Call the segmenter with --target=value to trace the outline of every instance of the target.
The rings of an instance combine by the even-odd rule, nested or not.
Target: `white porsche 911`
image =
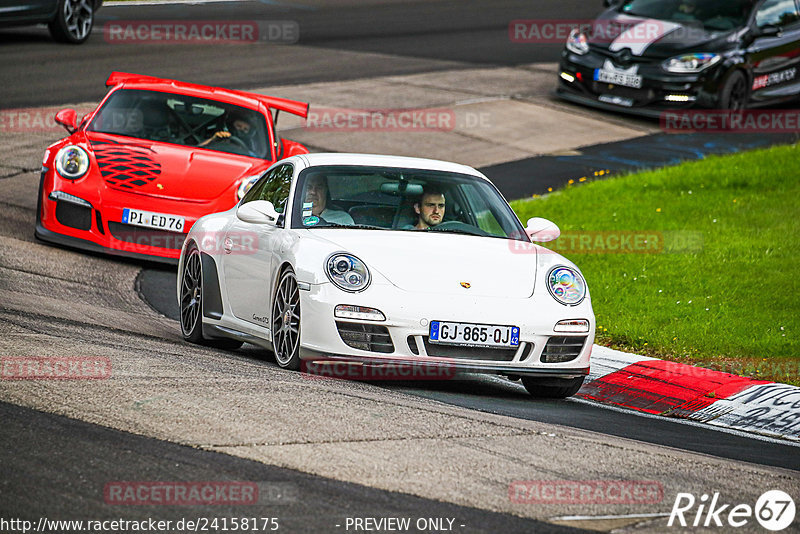
[[[181,253],[177,288],[183,337],[191,342],[233,349],[248,341],[273,351],[279,367],[298,370],[308,361],[344,362],[361,367],[416,366],[519,377],[530,394],[540,397],[568,397],[578,391],[588,370],[596,324],[585,280],[576,266],[561,256],[530,241],[549,241],[560,234],[554,223],[538,218],[529,219],[526,229],[493,184],[476,169],[447,162],[401,157],[354,154],[304,154],[276,162],[249,190],[234,209],[200,218],[189,232]]]

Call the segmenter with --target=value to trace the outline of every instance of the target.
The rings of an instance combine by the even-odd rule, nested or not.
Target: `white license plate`
[[[185,223],[185,218],[180,216],[150,212],[135,209],[125,208],[123,211],[122,223],[144,227],[161,229],[178,232],[183,232]]]
[[[504,326],[468,323],[437,321],[430,321],[429,339],[431,343],[455,345],[504,347],[519,347],[520,327],[512,326]]]
[[[642,75],[620,73],[601,69],[595,69],[594,80],[600,82],[609,83],[622,86],[636,88],[641,88],[642,84]]]

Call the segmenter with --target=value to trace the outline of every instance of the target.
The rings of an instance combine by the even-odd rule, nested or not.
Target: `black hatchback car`
[[[800,94],[800,0],[606,0],[607,9],[591,24],[571,30],[560,64],[558,94],[568,100],[605,109],[655,116],[668,109],[703,108],[737,110],[791,100]]]
[[[27,25],[46,23],[53,38],[60,42],[76,44],[82,43],[88,39],[93,27],[95,14],[102,4],[102,0],[0,0],[0,27]]]

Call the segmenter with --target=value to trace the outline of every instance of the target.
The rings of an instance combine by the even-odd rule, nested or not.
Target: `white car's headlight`
[[[551,269],[547,277],[547,282],[548,288],[551,294],[556,300],[565,305],[577,305],[583,300],[586,294],[586,285],[580,274],[575,270],[571,268],[563,266],[558,266]]]
[[[370,282],[370,274],[365,264],[359,259],[352,255],[344,253],[335,253],[327,258],[325,269],[328,277],[334,285],[345,291],[352,292],[357,292],[366,289]]]
[[[671,58],[665,61],[662,65],[665,71],[676,73],[694,73],[699,72],[717,63],[722,57],[712,53],[692,53]]]
[[[567,49],[572,52],[579,55],[583,55],[589,52],[588,38],[584,33],[577,29],[572,29],[569,35],[566,44]]]
[[[261,176],[261,174],[257,174],[252,176],[246,177],[241,180],[237,188],[236,194],[237,196],[237,201],[242,199],[249,190],[258,180]]]
[[[89,157],[85,150],[80,147],[73,145],[69,145],[59,150],[55,158],[56,168],[59,175],[65,178],[73,180],[80,178],[89,170]]]

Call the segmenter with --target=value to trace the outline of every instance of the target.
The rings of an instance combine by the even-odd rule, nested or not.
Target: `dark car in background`
[[[800,0],[606,0],[607,9],[589,26],[572,30],[565,47],[560,64],[558,94],[568,100],[605,109],[655,116],[668,109],[707,108],[734,111],[792,100],[800,94]]]
[[[95,14],[102,4],[102,0],[0,0],[0,27],[31,25],[43,23],[47,24],[51,35],[56,41],[75,44],[83,43],[90,35],[93,27]]]

